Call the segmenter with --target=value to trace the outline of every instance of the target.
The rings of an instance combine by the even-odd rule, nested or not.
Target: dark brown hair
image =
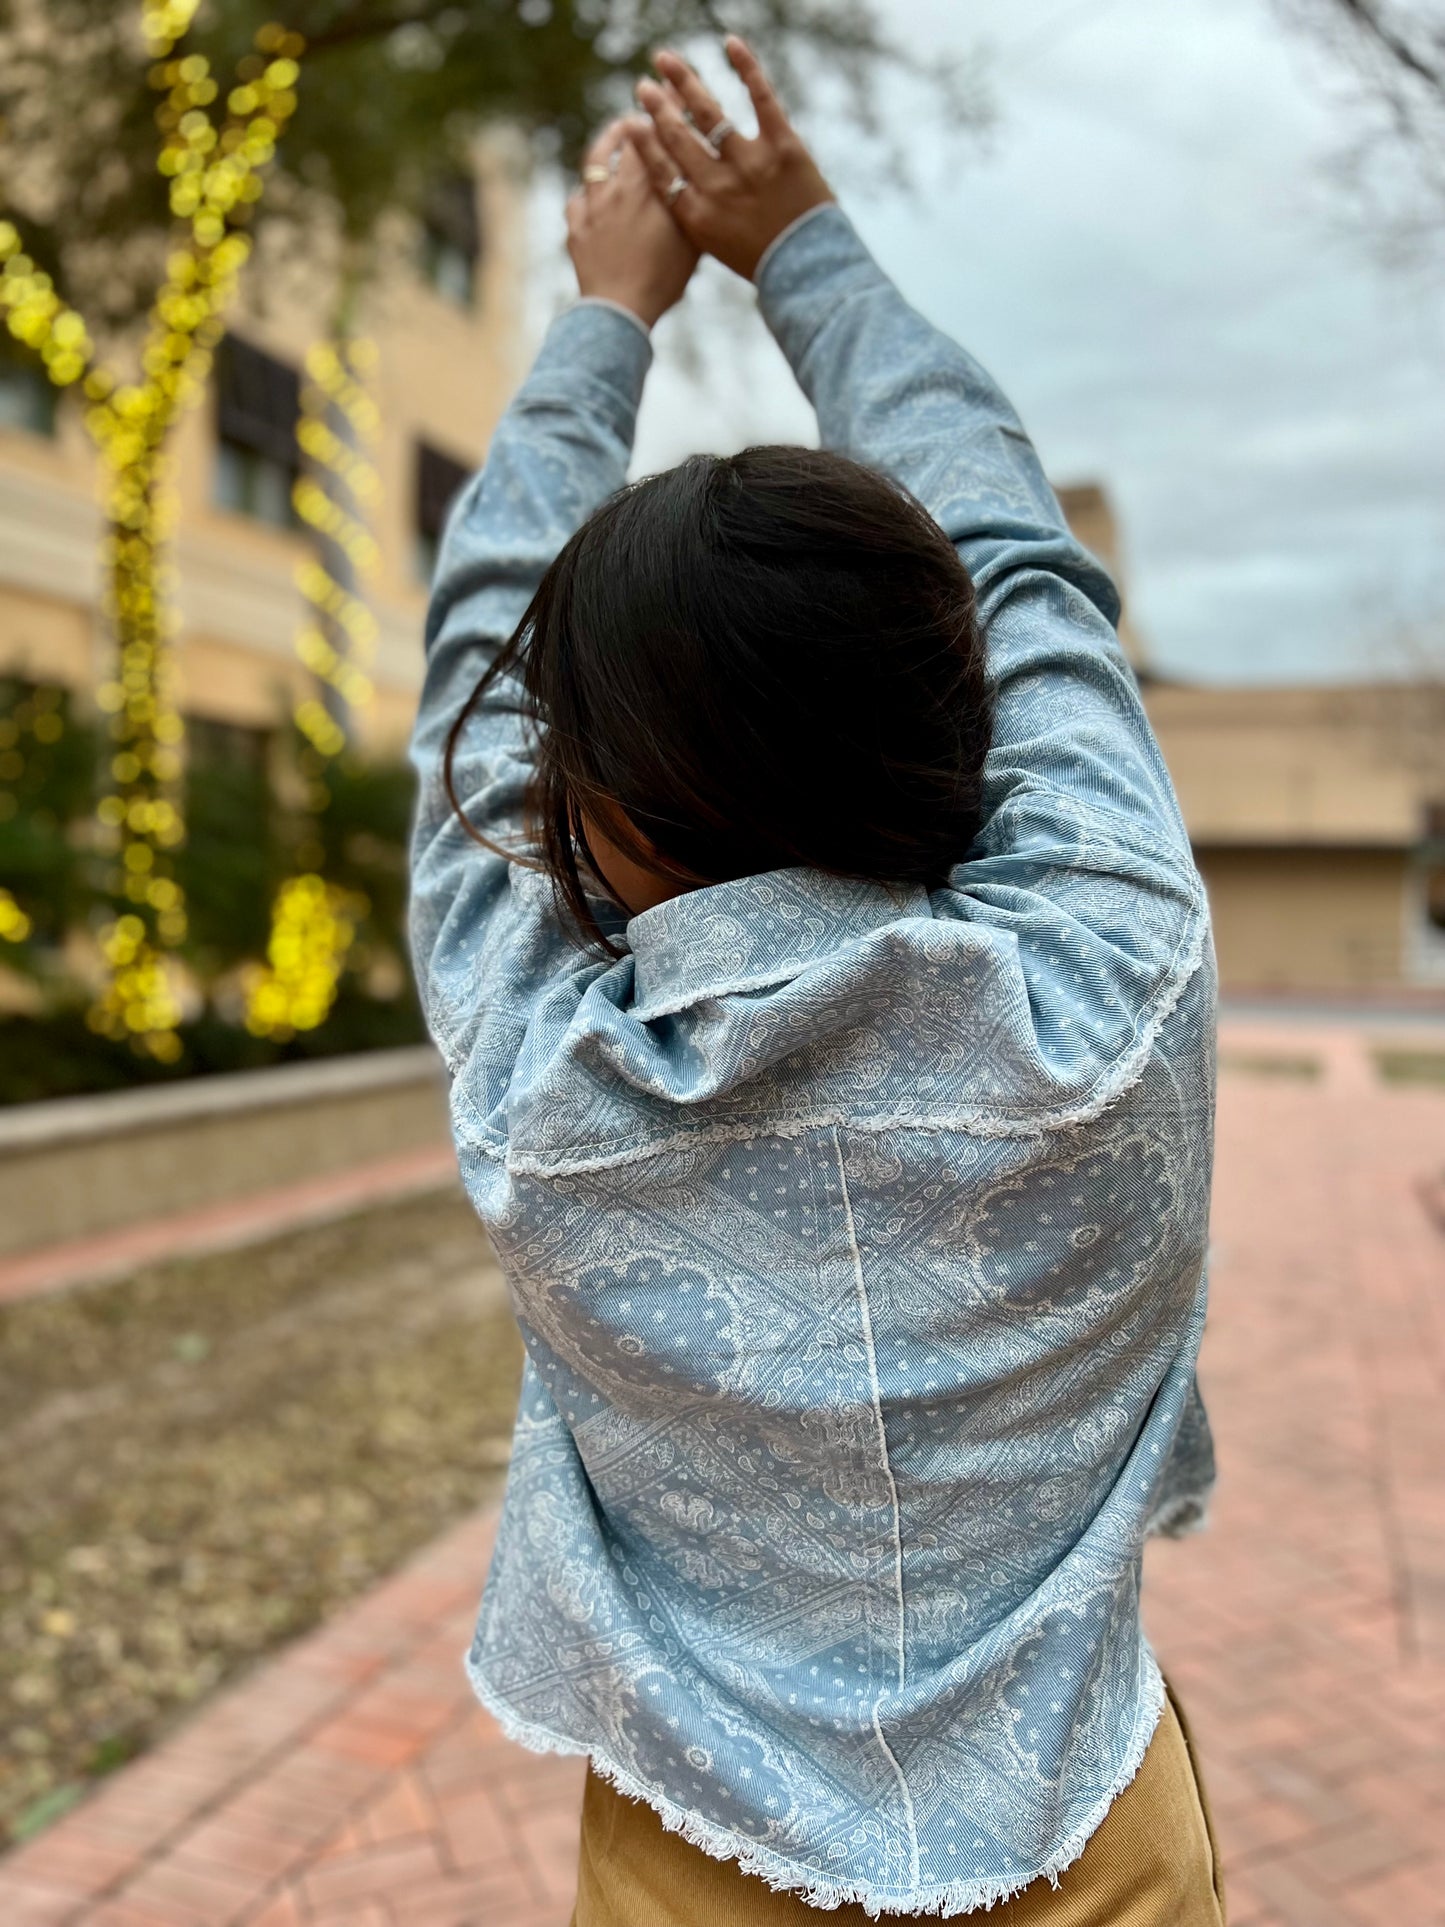
[[[473,837],[497,848],[468,822],[452,783],[455,746],[479,703],[508,707],[525,717],[534,762],[527,813],[534,850],[503,852],[550,874],[562,915],[581,940],[620,954],[599,923],[595,898],[605,894],[581,824],[584,813],[602,821],[625,854],[689,888],[796,865],[880,881],[940,886],[965,855],[977,830],[992,713],[970,577],[943,531],[907,492],[880,474],[832,452],[778,445],[723,458],[700,456],[621,491],[589,517],[551,564],[520,624],[483,677],[450,732],[444,764],[448,796]]]

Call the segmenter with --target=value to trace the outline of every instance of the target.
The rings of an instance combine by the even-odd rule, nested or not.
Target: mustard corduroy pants
[[[1078,1860],[1061,1875],[1057,1888],[1041,1878],[1012,1899],[976,1916],[989,1927],[1225,1927],[1223,1886],[1208,1805],[1187,1729],[1171,1695],[1136,1777],[1116,1799]],[[888,1927],[890,1916],[876,1923],[856,1904],[825,1912],[809,1907],[795,1894],[773,1892],[762,1879],[741,1873],[734,1862],[718,1861],[665,1828],[651,1807],[625,1797],[590,1771],[583,1797],[578,1896],[572,1927],[824,1927]]]

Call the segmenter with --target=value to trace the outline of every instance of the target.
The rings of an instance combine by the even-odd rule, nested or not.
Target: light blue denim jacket
[[[1195,1392],[1211,1163],[1214,984],[1205,900],[1170,784],[1115,635],[1113,587],[1069,532],[1020,423],[979,365],[907,307],[836,208],[791,229],[758,274],[762,312],[818,413],[823,441],[904,481],[954,539],[977,587],[998,703],[983,829],[946,889],[890,888],[794,870],[702,888],[630,919],[621,961],[582,954],[560,933],[545,881],[469,842],[450,814],[439,769],[447,727],[564,540],[623,480],[650,349],[639,327],[591,303],[560,317],[449,522],[428,627],[428,671],[413,751],[421,785],[414,857],[414,960],[430,1025],[446,1061],[460,1170],[508,1277],[528,1354],[504,1513],[469,1664],[479,1697],[525,1745],[577,1753],[701,1846],[818,1905],[952,1915],[986,1906],[1072,1861],[1141,1760],[1163,1700],[1137,1611],[1144,1537],[1196,1519],[1212,1474],[1207,1426]],[[515,836],[527,765],[517,723],[499,707],[472,721],[458,759],[458,790],[476,824]]]

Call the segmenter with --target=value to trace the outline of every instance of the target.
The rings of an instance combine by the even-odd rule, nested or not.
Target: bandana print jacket
[[[1139,1626],[1140,1555],[1147,1534],[1195,1522],[1212,1475],[1208,1428],[1196,1393],[1212,1140],[1214,984],[1206,905],[1174,796],[1114,633],[1115,591],[1068,531],[1021,424],[980,366],[907,306],[836,207],[790,228],[757,275],[762,313],[817,411],[823,440],[905,482],[954,540],[976,584],[998,698],[983,830],[945,889],[889,888],[793,870],[702,888],[630,919],[621,961],[588,956],[561,934],[544,880],[470,842],[450,815],[439,772],[447,727],[564,540],[623,481],[650,348],[639,325],[602,303],[561,315],[448,524],[428,627],[428,671],[413,752],[420,779],[412,921],[417,978],[447,1068],[460,1170],[506,1272],[528,1353],[503,1516],[469,1663],[477,1693],[511,1735],[533,1748],[577,1753],[701,1847],[824,1909],[854,1899],[871,1914],[975,1911],[1072,1862],[1141,1760],[1162,1706],[1162,1680]],[[520,727],[501,704],[470,722],[457,760],[458,792],[476,825],[514,837],[527,766]]]

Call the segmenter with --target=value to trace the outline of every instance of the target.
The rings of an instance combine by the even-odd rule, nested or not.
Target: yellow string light
[[[0,940],[16,944],[24,943],[30,935],[33,926],[30,918],[20,907],[8,889],[0,885]]]
[[[162,57],[189,30],[200,0],[145,0],[142,10],[142,32],[153,55]]]
[[[376,363],[376,350],[368,340],[315,343],[306,358],[297,441],[310,466],[292,492],[297,515],[323,539],[318,548],[335,547],[358,579],[374,568],[378,547],[363,517],[381,493],[378,474],[367,453],[378,428],[378,412],[365,384]],[[321,1024],[333,1005],[364,900],[333,893],[324,907],[315,892],[321,880],[304,874],[284,882],[273,905],[267,965],[251,974],[245,1022],[254,1033],[280,1039]],[[316,680],[334,689],[351,711],[372,700],[373,684],[364,666],[373,656],[379,627],[367,603],[313,555],[298,567],[296,581],[309,612],[296,637],[297,657]],[[294,706],[294,719],[313,756],[308,801],[313,812],[326,807],[325,765],[346,750],[347,735],[321,696],[309,693]],[[323,471],[335,479],[331,490],[316,478]]]
[[[376,349],[368,339],[315,343],[307,354],[297,438],[313,469],[330,471],[341,487],[330,492],[311,474],[302,475],[292,496],[298,517],[341,551],[360,578],[375,568],[379,549],[363,515],[380,497],[380,478],[367,453],[379,426],[378,410],[364,383],[376,365]],[[350,708],[359,707],[371,698],[372,686],[362,667],[373,656],[379,628],[368,604],[312,557],[297,570],[297,587],[316,614],[298,634],[297,651],[311,672],[335,688]],[[339,626],[350,643],[345,656],[326,641],[325,628]],[[344,440],[329,424],[333,414],[347,423],[352,440]],[[337,752],[317,746],[325,756]]]
[[[196,11],[197,0],[143,0],[141,26],[152,62],[150,83],[164,97],[156,115],[164,136],[158,162],[181,233],[151,308],[137,381],[126,381],[97,360],[87,325],[26,253],[14,223],[0,219],[0,307],[11,333],[40,354],[51,382],[63,388],[83,380],[85,424],[100,456],[106,517],[107,613],[115,636],[116,672],[97,694],[111,721],[110,785],[98,808],[102,847],[115,857],[114,892],[128,907],[100,933],[106,976],[88,1020],[102,1034],[131,1041],[164,1062],[179,1057],[180,1002],[164,954],[180,945],[187,931],[184,897],[171,871],[185,829],[177,800],[184,726],[174,697],[171,575],[162,560],[174,526],[175,502],[168,484],[168,442],[177,417],[201,394],[251,243],[239,230],[261,192],[261,178],[295,105],[302,38],[274,24],[262,28],[219,117],[209,112],[221,92],[204,55],[173,56]]]
[[[287,880],[277,895],[265,967],[255,967],[248,987],[246,1025],[253,1034],[279,1040],[319,1027],[330,1011],[359,920],[370,908],[364,896],[346,891],[309,872]]]

